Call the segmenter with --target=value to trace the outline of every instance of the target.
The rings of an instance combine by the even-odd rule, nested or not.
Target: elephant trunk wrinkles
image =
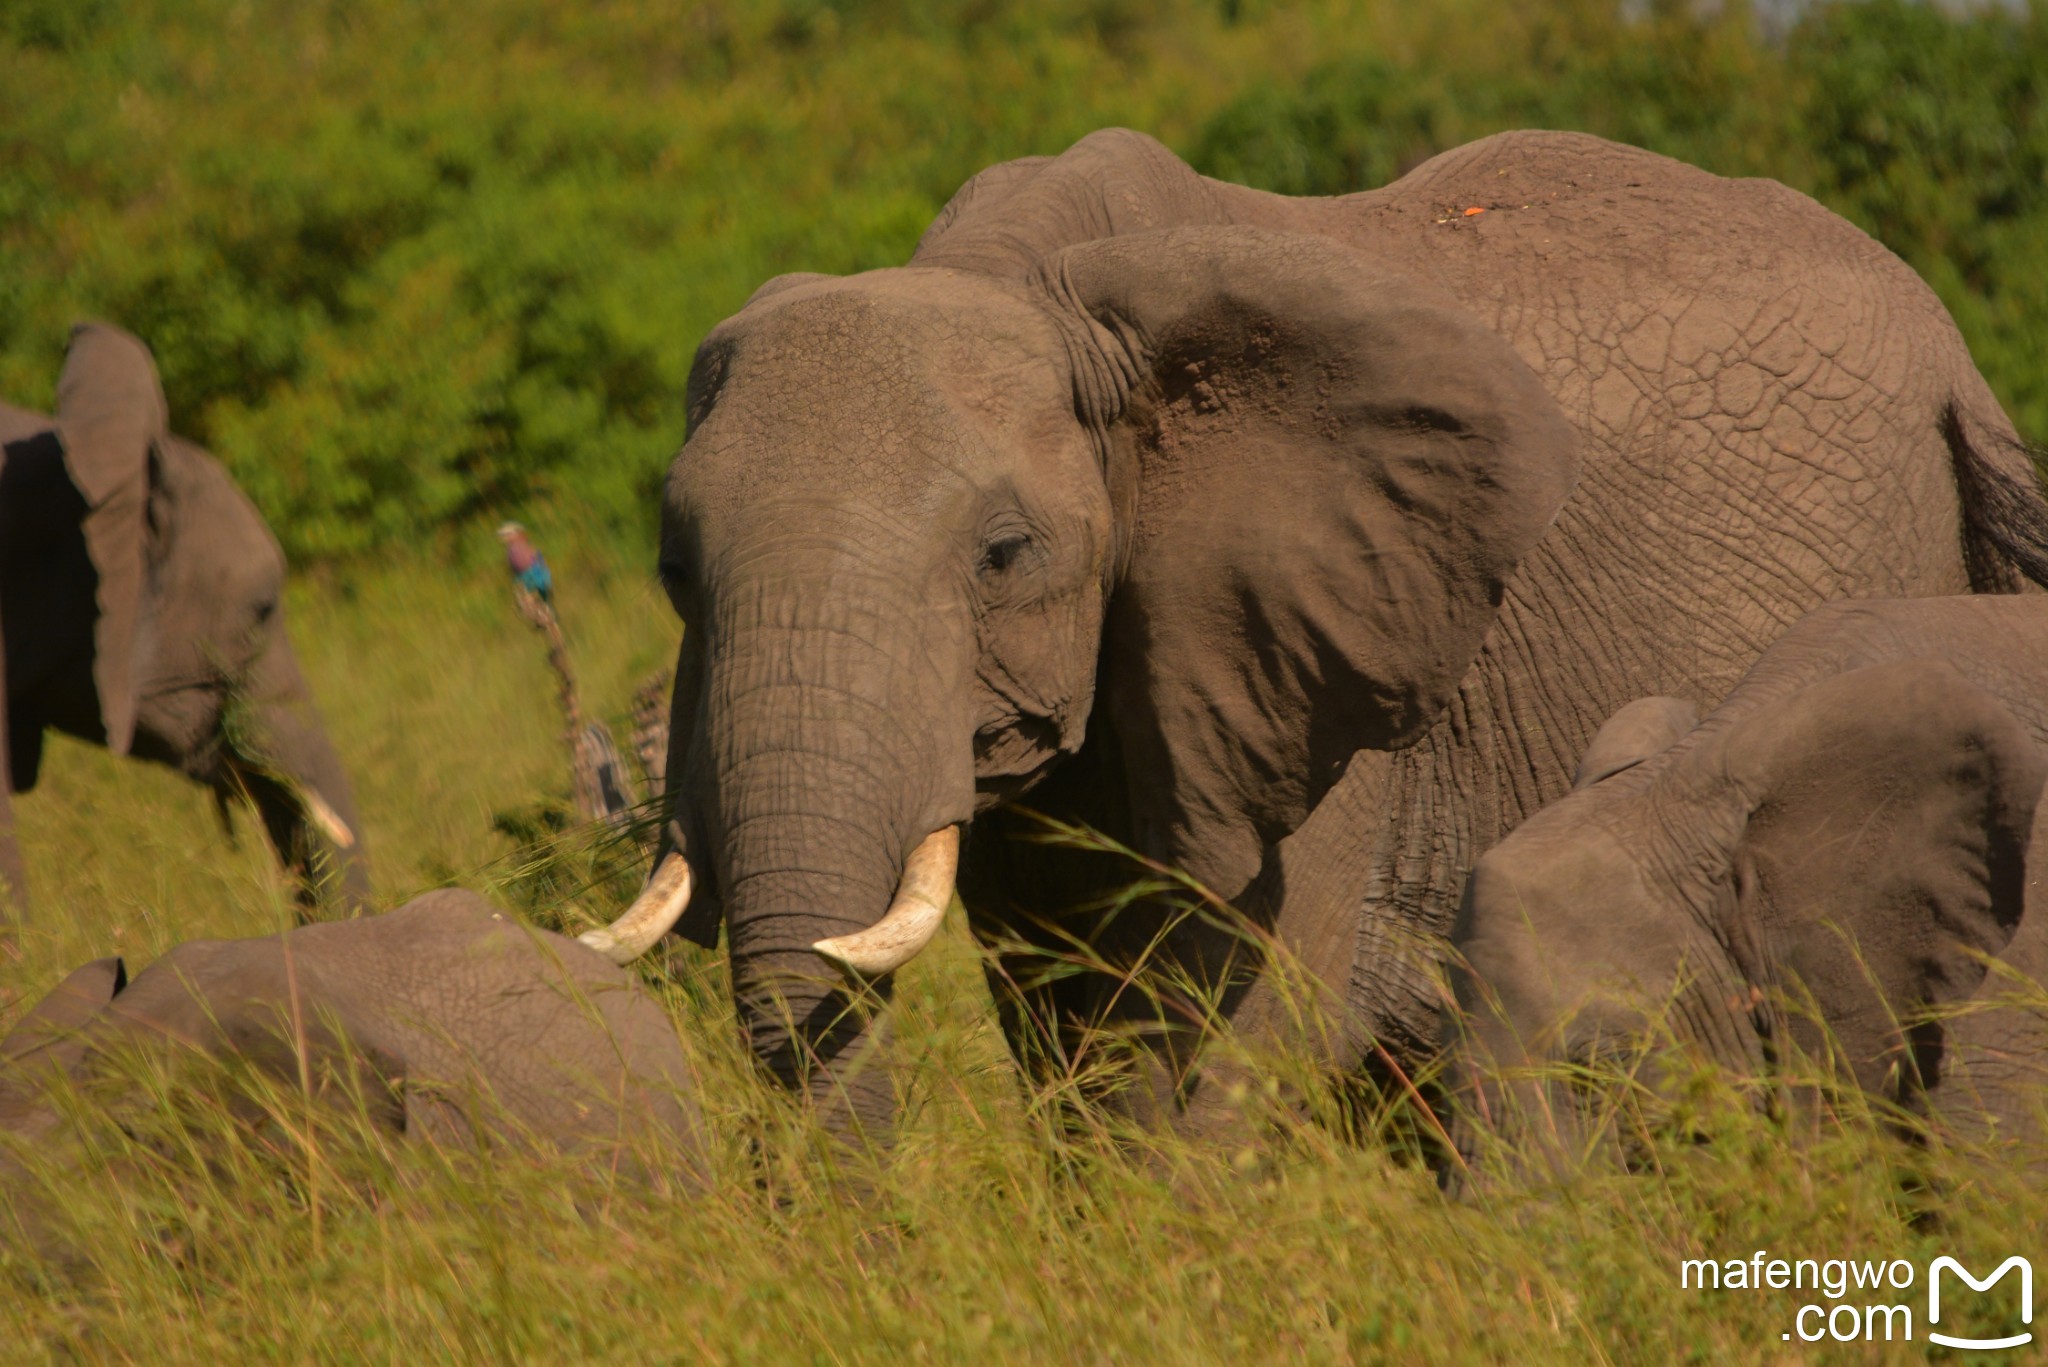
[[[829,1129],[884,1143],[894,1096],[882,1058],[887,1022],[873,1017],[877,996],[850,988],[811,947],[820,940],[866,930],[882,917],[898,887],[907,856],[930,832],[971,815],[972,773],[963,726],[950,725],[954,682],[943,677],[946,644],[908,631],[934,618],[905,610],[858,623],[818,618],[845,610],[840,597],[808,592],[796,602],[834,606],[759,612],[770,624],[724,633],[712,648],[703,716],[703,783],[688,785],[708,798],[700,815],[716,860],[741,1023],[753,1052],[783,1086],[812,1091]],[[883,978],[874,989],[886,1001],[890,984]],[[959,755],[950,754],[946,741],[957,734]],[[951,653],[965,659],[964,638]]]

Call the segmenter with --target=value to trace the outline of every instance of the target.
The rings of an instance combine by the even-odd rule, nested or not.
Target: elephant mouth
[[[1009,800],[1035,784],[1061,752],[1066,728],[1058,716],[1016,712],[981,728],[972,739],[978,791],[1001,800]]]
[[[923,951],[937,933],[953,895],[960,844],[960,827],[950,824],[926,836],[907,858],[893,899],[881,918],[865,930],[816,942],[810,948],[858,987],[898,970]],[[609,926],[584,933],[578,940],[620,966],[632,963],[654,947],[678,922],[689,904],[694,881],[688,862],[676,852],[665,858],[635,902]]]

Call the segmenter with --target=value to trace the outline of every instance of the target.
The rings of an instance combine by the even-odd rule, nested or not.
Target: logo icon
[[[2014,1255],[2001,1264],[1987,1277],[1980,1280],[1953,1257],[1943,1255],[1933,1260],[1928,1273],[1928,1319],[1930,1326],[1939,1321],[1941,1301],[1941,1275],[1944,1269],[1951,1270],[1972,1289],[1981,1292],[1988,1290],[2014,1268],[2019,1269],[2021,1292],[2020,1320],[2024,1324],[2031,1324],[2033,1315],[2032,1265],[2025,1257]],[[2029,1331],[1998,1339],[1974,1339],[1948,1336],[1930,1328],[1928,1338],[1932,1342],[1956,1348],[1992,1350],[2021,1346],[2031,1341],[2034,1335]]]

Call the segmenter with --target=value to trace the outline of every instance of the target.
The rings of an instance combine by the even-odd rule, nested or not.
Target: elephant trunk
[[[843,1137],[885,1143],[895,1101],[884,1053],[889,974],[930,937],[949,899],[958,826],[972,814],[973,782],[966,724],[957,718],[969,633],[948,642],[943,612],[884,609],[856,624],[842,620],[853,597],[843,574],[829,592],[782,587],[741,614],[730,600],[720,617],[747,621],[742,629],[712,630],[692,780],[678,787],[703,799],[695,817],[716,863],[740,1020],[752,1050],[778,1082],[813,1095],[829,1128]]]
[[[371,899],[368,856],[348,781],[318,714],[280,621],[247,678],[227,729],[232,773],[257,810],[274,851],[300,884],[302,905],[310,906],[330,895],[351,915],[368,909]]]

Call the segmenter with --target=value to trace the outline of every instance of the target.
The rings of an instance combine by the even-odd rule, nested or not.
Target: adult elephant
[[[321,724],[287,636],[282,609],[285,560],[255,507],[209,454],[168,432],[167,408],[152,357],[141,341],[115,327],[86,323],[73,331],[52,417],[0,404],[0,639],[4,639],[4,710],[0,732],[7,783],[0,791],[0,900],[25,908],[26,894],[8,794],[30,790],[38,778],[45,730],[53,728],[112,750],[169,765],[215,791],[252,802],[278,855],[297,876],[308,904],[326,881],[352,906],[368,901],[369,871],[347,779]]]
[[[1437,157],[1387,188],[1331,199],[1290,199],[1202,178],[1148,137],[1116,129],[978,174],[947,205],[903,269],[773,279],[701,344],[689,387],[690,433],[665,487],[661,572],[687,628],[674,699],[671,841],[704,885],[686,931],[708,941],[723,916],[744,1030],[767,1066],[872,1133],[893,1111],[887,1070],[861,1066],[880,1031],[819,956],[887,994],[887,976],[927,935],[947,897],[959,829],[976,827],[957,881],[977,931],[1000,945],[990,976],[1018,1051],[1064,1066],[1097,1021],[1154,1040],[1152,1084],[1124,1094],[1175,1116],[1203,1105],[1180,978],[1219,988],[1233,1020],[1262,1022],[1271,996],[1238,928],[1148,902],[1108,917],[1071,908],[1133,873],[1117,860],[1009,837],[1039,829],[1010,802],[1094,826],[1234,903],[1314,970],[1354,1030],[1329,1062],[1412,1058],[1435,1039],[1438,999],[1429,958],[1406,944],[1448,928],[1472,859],[1522,816],[1568,788],[1574,760],[1603,717],[1645,692],[1717,699],[1787,623],[1825,599],[2010,590],[2048,574],[2048,523],[2026,455],[1932,292],[1874,241],[1782,185],[1730,180],[1586,135],[1504,134]],[[1076,962],[1164,965],[1150,997]]]

